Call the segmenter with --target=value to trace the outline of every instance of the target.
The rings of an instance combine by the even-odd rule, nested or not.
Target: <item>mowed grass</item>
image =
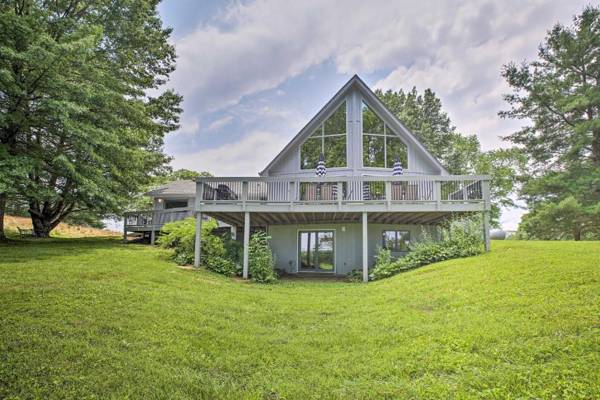
[[[163,251],[140,245],[124,245],[113,239],[54,239],[46,241],[27,241],[0,246],[0,398],[293,398],[598,398],[600,387],[600,242],[494,242],[491,254],[432,265],[383,281],[364,284],[292,281],[265,286],[219,276],[209,272],[182,270],[169,261]]]

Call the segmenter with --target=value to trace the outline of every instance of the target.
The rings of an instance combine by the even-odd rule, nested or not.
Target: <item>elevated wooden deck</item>
[[[153,244],[156,233],[161,229],[163,225],[167,223],[184,219],[194,215],[193,209],[185,207],[187,208],[177,208],[162,210],[151,210],[131,211],[124,213],[124,239],[127,240],[127,236],[129,232],[138,233],[149,233],[151,237],[151,243]]]
[[[310,220],[313,213],[318,220],[323,220],[324,214],[329,215],[328,219],[355,219],[355,214],[365,212],[380,214],[404,213],[409,214],[428,214],[427,219],[432,219],[434,215],[453,213],[485,211],[490,209],[489,180],[488,176],[472,176],[396,176],[300,178],[296,177],[284,178],[279,177],[255,178],[234,177],[230,178],[204,177],[197,180],[196,200],[195,211],[212,215],[226,222],[229,214],[239,221],[239,213],[250,212],[259,214],[267,223],[276,224]]]

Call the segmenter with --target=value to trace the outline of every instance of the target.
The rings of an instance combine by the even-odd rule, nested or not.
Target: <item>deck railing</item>
[[[315,177],[233,177],[229,178],[205,177],[197,178],[197,191],[203,204],[240,203],[292,203],[315,204],[338,203],[375,203],[386,202],[390,203],[467,202],[489,202],[489,178],[485,176],[462,175],[458,176],[415,176],[397,176]]]
[[[126,228],[145,228],[159,230],[165,223],[181,220],[191,216],[193,216],[193,210],[187,207],[185,208],[177,208],[161,210],[154,210],[132,211],[124,213],[124,223]]]

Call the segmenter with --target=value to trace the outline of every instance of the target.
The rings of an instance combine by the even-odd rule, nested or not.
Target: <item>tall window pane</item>
[[[318,248],[318,258],[319,268],[323,270],[333,271],[334,267],[334,259],[333,232],[318,232],[319,245]]]
[[[301,147],[301,165],[302,169],[315,169],[318,162],[322,147],[322,140],[319,136],[319,138],[310,138],[305,141]]]
[[[346,165],[346,136],[332,136],[324,138],[325,162],[327,167],[337,167]]]
[[[363,132],[370,134],[384,134],[384,123],[363,101],[362,106]]]
[[[387,156],[386,165],[387,168],[392,168],[395,162],[396,158],[398,158],[405,169],[407,166],[407,149],[405,144],[401,140],[401,139],[391,132],[388,127],[386,134],[386,158]]]
[[[346,107],[344,102],[324,123],[324,135],[345,135],[346,131]]]
[[[347,166],[347,156],[346,109],[346,103],[344,102],[336,109],[334,113],[321,124],[301,146],[301,169],[315,169],[321,153],[324,155],[327,168]]]
[[[362,124],[363,146],[363,167],[392,168],[397,157],[406,169],[408,161],[406,145],[401,140],[381,119],[363,102],[362,105]]]
[[[384,136],[367,135],[363,135],[363,165],[366,167],[385,167],[384,160]]]

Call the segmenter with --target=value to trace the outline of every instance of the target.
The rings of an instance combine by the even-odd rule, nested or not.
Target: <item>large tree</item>
[[[529,157],[529,171],[521,191],[522,196],[527,202],[532,215],[525,220],[522,229],[529,231],[529,237],[537,238],[556,237],[570,237],[578,240],[581,236],[581,229],[598,223],[598,206],[600,196],[600,8],[588,6],[574,21],[572,26],[555,25],[548,33],[544,41],[539,47],[538,58],[532,62],[510,63],[504,67],[503,75],[513,91],[504,97],[511,106],[510,110],[499,113],[503,117],[521,119],[527,122],[526,127],[505,138],[518,146]],[[539,229],[533,229],[532,220],[547,221],[550,215],[562,221],[544,235]],[[562,235],[556,235],[556,229],[562,229]],[[557,218],[563,211],[565,218]]]
[[[2,0],[0,4],[0,157],[0,163],[19,166],[12,172],[0,169],[0,190],[5,197],[14,193],[26,200],[36,236],[45,237],[61,221],[73,212],[92,210],[97,213],[118,212],[127,202],[128,197],[148,183],[152,175],[163,168],[168,159],[162,151],[164,134],[177,128],[181,97],[171,91],[162,89],[175,64],[174,48],[168,42],[171,30],[163,28],[157,12],[158,0],[59,0],[51,1],[19,0]],[[21,173],[24,165],[27,172],[25,176]]]
[[[486,174],[491,176],[491,187],[492,205],[491,218],[494,225],[498,225],[502,207],[514,206],[511,195],[517,182],[518,173],[524,162],[522,155],[516,150],[502,149],[483,152],[478,139],[476,135],[464,135],[457,131],[447,114],[443,109],[442,102],[431,89],[426,89],[422,94],[414,87],[409,91],[376,90],[376,94],[383,102],[419,139],[432,154],[437,157],[451,174]]]

